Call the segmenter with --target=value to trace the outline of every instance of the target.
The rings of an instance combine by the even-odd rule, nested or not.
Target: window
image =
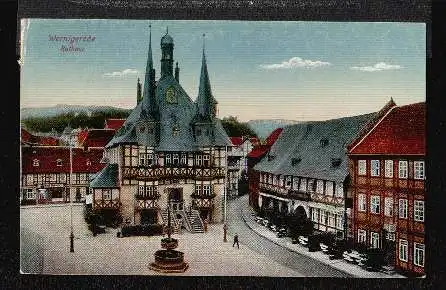
[[[365,212],[366,210],[366,198],[365,194],[358,194],[358,211],[360,211]]]
[[[144,153],[140,153],[139,156],[139,165],[141,166],[145,166],[146,164],[146,154]]]
[[[333,213],[329,212],[327,213],[328,217],[328,225],[331,227],[335,227],[335,215]]]
[[[317,180],[316,192],[320,194],[323,194],[324,187],[324,183],[323,180]]]
[[[203,156],[199,154],[200,155],[196,155],[196,165],[198,166],[202,166],[203,164]]]
[[[386,232],[386,239],[391,241],[395,241],[395,233],[393,232]]]
[[[339,229],[343,229],[343,216],[341,215],[337,215],[337,218],[336,223],[337,223],[336,227]]]
[[[370,240],[370,244],[372,248],[379,248],[379,233],[373,232],[371,232]]]
[[[366,175],[366,160],[358,160],[358,175]]]
[[[415,161],[414,164],[414,178],[417,179],[423,179],[425,178],[424,161]]]
[[[170,165],[171,163],[171,154],[166,154],[165,159],[165,165]]]
[[[210,185],[206,184],[207,185],[203,185],[203,195],[208,196],[210,195]]]
[[[205,154],[204,156],[203,154],[203,164],[206,168],[207,167],[210,165],[210,156],[209,154]]]
[[[387,216],[393,216],[393,198],[391,197],[385,197],[385,210],[384,214]]]
[[[407,178],[408,176],[408,168],[407,170],[408,165],[407,161],[399,161],[399,169],[398,167],[399,178]]]
[[[324,210],[320,210],[320,224],[321,224],[325,225],[326,223],[326,212]]]
[[[400,239],[399,242],[399,260],[407,262],[408,260],[408,241],[403,239]]]
[[[399,218],[403,218],[406,219],[407,217],[408,202],[407,199],[399,199]]]
[[[380,165],[379,160],[371,160],[371,176],[380,176]]]
[[[196,185],[195,188],[196,194],[201,194],[202,190],[202,189],[201,185]]]
[[[173,161],[173,165],[178,165],[179,163],[179,155],[177,154],[173,154],[173,159],[172,157]]]
[[[103,192],[103,199],[106,200],[110,200],[111,198],[111,193],[110,189],[104,189]]]
[[[316,222],[317,224],[319,220],[318,218],[319,218],[318,214],[318,210],[316,209],[312,209],[312,221]]]
[[[292,184],[291,177],[292,176],[287,176],[286,179],[286,181],[285,186],[289,188],[289,186],[290,188]]]
[[[371,213],[379,214],[380,212],[380,196],[373,195],[372,197],[371,195],[370,205],[370,209]]]
[[[57,166],[60,166],[58,167],[62,166],[62,160],[61,159],[57,159],[56,162]]]
[[[87,158],[86,165],[89,166],[91,165],[91,161],[88,159]]]
[[[416,243],[414,243],[414,264],[421,267],[424,267],[425,249],[425,248],[424,244]]]
[[[390,178],[394,177],[393,176],[393,160],[385,160],[385,177]]]
[[[38,167],[39,165],[39,160],[38,159],[34,159],[33,161],[33,165],[34,167]]]
[[[424,201],[416,200],[414,202],[414,220],[417,221],[423,222],[424,220]]]
[[[26,198],[29,199],[34,199],[35,197],[35,191],[34,193],[33,189],[30,188],[26,190]]]
[[[365,243],[366,241],[366,231],[361,229],[358,229],[358,242],[361,243]]]
[[[182,165],[186,165],[187,163],[187,155],[185,154],[181,154],[181,163]]]
[[[331,196],[333,196],[333,182],[329,181],[326,182],[325,194]]]
[[[315,188],[314,179],[309,179],[308,182],[308,187],[307,185],[308,191],[309,192],[314,192]]]

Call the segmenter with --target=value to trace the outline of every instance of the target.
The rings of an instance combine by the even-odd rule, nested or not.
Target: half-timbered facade
[[[425,103],[418,103],[399,107],[394,104],[387,114],[383,116],[379,122],[364,135],[349,146],[350,168],[352,180],[352,191],[354,198],[354,203],[352,219],[352,231],[356,242],[365,244],[374,248],[381,248],[384,241],[394,245],[394,263],[397,268],[405,271],[424,274],[425,256],[424,230],[425,210],[424,204],[426,171],[425,164]]]
[[[285,127],[277,140],[266,155],[254,168],[259,174],[259,193],[258,204],[263,210],[271,212],[276,215],[294,214],[300,217],[305,217],[312,220],[316,231],[330,231],[335,232],[341,237],[345,237],[346,220],[349,210],[346,206],[348,179],[348,172],[346,147],[357,135],[366,124],[373,120],[375,113],[357,116],[323,121],[301,123]]]
[[[21,199],[24,203],[45,202],[66,202],[70,201],[70,185],[71,187],[71,197],[77,201],[83,201],[88,191],[90,177],[102,169],[104,165],[100,163],[103,153],[103,148],[72,148],[72,174],[70,179],[70,148],[63,146],[22,146],[21,149],[22,172],[21,177]]]
[[[150,43],[142,98],[138,98],[136,106],[112,140],[108,143],[104,154],[109,164],[91,183],[99,192],[99,196],[105,188],[103,184],[111,185],[107,180],[113,180],[111,189],[115,189],[123,219],[138,224],[166,222],[168,204],[173,209],[173,225],[181,223],[188,229],[193,231],[193,222],[198,216],[211,222],[221,222],[223,217],[223,201],[226,178],[226,147],[230,145],[230,141],[216,115],[216,102],[211,92],[204,49],[198,97],[194,103],[179,83],[179,73],[178,62],[173,75],[173,38],[166,33],[161,40],[161,78],[155,82],[155,71],[153,67],[151,43]],[[138,96],[141,89],[138,81]],[[97,208],[96,202],[92,207]]]

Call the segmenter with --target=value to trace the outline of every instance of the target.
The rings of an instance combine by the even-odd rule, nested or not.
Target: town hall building
[[[151,36],[149,42],[148,57],[143,89],[138,80],[137,93],[137,105],[110,142],[106,146],[104,154],[107,164],[90,183],[90,193],[89,202],[97,213],[105,210],[119,212],[124,221],[139,224],[167,223],[167,207],[172,209],[171,221],[178,227],[183,227],[192,232],[201,232],[204,221],[217,223],[223,221],[224,216],[223,212],[226,177],[226,151],[231,142],[217,116],[217,102],[213,96],[207,68],[205,52],[203,46],[201,71],[198,97],[194,103],[180,84],[178,61],[174,72],[174,40],[167,32],[161,39],[161,77],[156,81],[152,57]]]

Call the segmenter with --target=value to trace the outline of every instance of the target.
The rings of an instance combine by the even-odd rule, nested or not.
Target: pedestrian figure
[[[238,248],[239,248],[239,246],[238,236],[236,233],[234,237],[233,248],[236,243]]]

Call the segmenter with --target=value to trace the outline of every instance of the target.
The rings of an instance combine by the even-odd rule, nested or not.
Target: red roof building
[[[116,130],[120,129],[123,124],[124,123],[126,119],[107,119],[105,120],[104,129],[112,129],[116,131]]]
[[[253,169],[256,164],[265,156],[271,147],[279,137],[283,129],[281,128],[277,128],[266,139],[264,144],[262,144],[259,141],[255,147],[248,153],[247,160],[249,187],[249,205],[257,209],[259,208],[258,200],[259,190],[259,183],[260,177],[259,172]]]
[[[87,131],[82,131],[78,134],[78,138],[79,146],[84,147],[89,147],[104,148],[107,144],[113,137],[115,133],[115,129],[90,129]]]
[[[22,146],[21,151],[21,175],[22,201],[35,203],[37,199],[41,198],[47,201],[69,201],[70,197],[69,193],[70,185],[70,148],[63,146]],[[103,169],[104,164],[100,163],[103,156],[103,148],[72,148],[72,173],[73,171],[71,196],[76,197],[80,202],[87,192],[90,177]],[[47,191],[47,196],[43,197],[35,196],[41,190]]]
[[[349,146],[349,164],[351,180],[351,189],[353,200],[353,206],[349,229],[356,243],[363,244],[368,247],[383,249],[392,262],[391,264],[400,270],[409,273],[424,274],[425,258],[424,228],[425,212],[424,202],[425,190],[425,155],[426,137],[425,133],[426,117],[425,102],[402,106],[392,106],[373,125],[369,130]]]
[[[51,146],[55,146],[59,145],[59,140],[56,138],[48,136],[37,136],[30,133],[26,130],[23,128],[21,128],[21,144],[26,145],[34,145]]]

